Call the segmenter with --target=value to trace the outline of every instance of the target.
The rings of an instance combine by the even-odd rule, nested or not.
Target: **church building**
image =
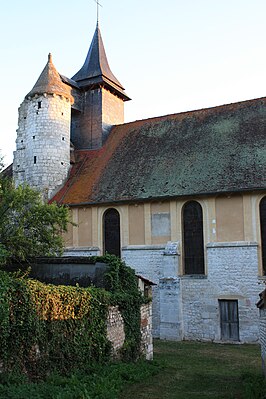
[[[154,336],[164,339],[254,342],[258,341],[258,312],[255,305],[266,274],[266,97],[210,108],[124,123],[124,103],[130,99],[109,66],[98,22],[84,65],[71,79],[59,74],[54,65],[50,53],[46,65],[39,78],[20,106],[13,174],[16,185],[26,183],[41,191],[44,199],[69,206],[73,223],[65,236],[65,256],[88,256],[109,253],[119,256],[140,275],[156,283],[153,289],[153,320]]]

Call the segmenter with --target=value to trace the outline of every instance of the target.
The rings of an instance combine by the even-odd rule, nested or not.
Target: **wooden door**
[[[238,300],[219,300],[220,313],[221,333],[221,340],[226,341],[239,341],[239,328],[238,305]]]

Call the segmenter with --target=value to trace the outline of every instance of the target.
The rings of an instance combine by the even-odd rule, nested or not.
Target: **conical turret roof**
[[[45,94],[43,93],[52,94],[56,94],[61,95],[68,98],[73,102],[73,98],[71,94],[71,87],[63,83],[60,76],[55,67],[52,61],[52,57],[50,52],[48,56],[48,61],[37,81],[32,89],[26,97],[30,96],[31,97],[37,94]]]
[[[130,100],[124,92],[124,89],[122,85],[114,75],[111,70],[108,62],[102,38],[98,21],[96,27],[96,28],[88,53],[83,66],[72,78],[73,80],[77,82],[80,87],[90,86],[92,85],[104,83],[111,86],[111,87],[121,94],[124,100]]]

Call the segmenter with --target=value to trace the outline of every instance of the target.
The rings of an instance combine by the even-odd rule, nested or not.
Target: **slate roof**
[[[129,100],[129,97],[125,94],[124,89],[122,85],[114,75],[111,70],[108,62],[102,38],[98,21],[97,26],[86,58],[84,64],[80,70],[73,76],[71,80],[77,82],[80,87],[86,87],[94,85],[105,84],[116,91],[123,99],[125,101]]]
[[[55,94],[62,95],[68,98],[73,102],[73,98],[71,94],[71,89],[69,86],[62,82],[61,78],[54,65],[52,61],[52,57],[50,52],[48,56],[48,61],[43,70],[37,81],[32,89],[27,95],[26,97],[31,97],[37,94],[45,94],[43,93],[51,94]]]
[[[265,147],[266,127],[266,97],[248,101],[139,121],[116,126],[112,130],[103,148],[96,150],[76,151],[76,162],[65,185],[53,199],[59,202],[73,205],[78,204],[109,203],[124,201],[143,201],[151,199],[160,199],[184,196],[192,196],[216,193],[266,189],[266,151]]]
[[[13,176],[13,163],[12,163],[0,172],[0,176],[4,178],[12,178]]]

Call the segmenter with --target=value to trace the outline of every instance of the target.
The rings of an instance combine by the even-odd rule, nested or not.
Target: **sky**
[[[125,122],[214,106],[266,96],[266,0],[260,0],[101,0],[100,15],[100,27],[111,70],[125,88],[132,101],[125,103]],[[96,3],[92,0],[9,0],[1,3],[0,22],[0,68],[1,80],[0,113],[1,120],[0,131],[0,148],[6,164],[12,163],[12,154],[15,149],[18,109],[26,94],[31,90],[45,65],[49,51],[53,56],[53,61],[58,71],[65,76],[72,77],[83,65],[96,25]]]

